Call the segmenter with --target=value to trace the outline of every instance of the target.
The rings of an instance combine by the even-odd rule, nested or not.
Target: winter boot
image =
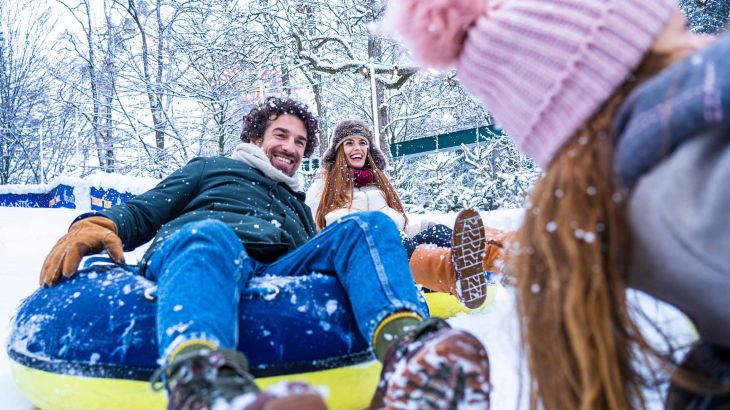
[[[375,329],[372,341],[372,347],[377,359],[382,362],[392,341],[398,338],[412,330],[422,322],[423,318],[414,312],[406,311],[398,311],[384,318]]]
[[[393,342],[386,353],[379,383],[371,404],[370,410],[389,409],[408,409],[431,410],[457,409],[462,407],[488,409],[489,403],[490,382],[488,357],[483,345],[472,335],[464,331],[452,329],[446,322],[438,318],[431,318],[422,322],[412,331]]]
[[[153,390],[160,391],[164,385],[168,393],[168,410],[199,410],[224,407],[234,404],[236,409],[264,409],[269,410],[281,408],[276,406],[291,400],[300,400],[303,405],[296,408],[317,410],[326,409],[326,406],[318,394],[310,388],[306,393],[303,387],[290,388],[292,394],[284,394],[261,393],[248,371],[248,363],[244,355],[234,350],[213,350],[205,348],[179,354],[167,365],[157,370],[151,379]],[[279,389],[281,393],[286,393],[286,390]]]
[[[256,397],[253,402],[249,402],[249,398],[245,397],[234,400],[231,407],[232,409],[253,410],[327,410],[327,407],[319,393],[309,384],[301,382],[282,381],[270,386]]]
[[[455,222],[451,248],[453,268],[456,274],[456,294],[461,303],[468,308],[473,309],[479,308],[486,302],[487,294],[487,278],[484,274],[483,265],[483,259],[486,242],[485,230],[481,217],[475,210],[465,209],[458,214]]]
[[[409,265],[415,282],[433,291],[442,292],[456,295],[456,273],[454,270],[451,255],[451,249],[447,248],[437,247],[433,245],[418,245],[409,260]]]
[[[215,401],[230,402],[237,397],[249,394],[252,401],[259,390],[252,377],[248,372],[248,364],[246,359],[241,353],[230,350],[212,350],[205,347],[194,351],[178,353],[170,363],[156,371],[152,378],[153,389],[160,391],[163,385],[162,380],[164,375],[164,385],[168,393],[168,410],[189,410],[210,409]]]
[[[502,272],[507,255],[505,249],[506,244],[510,240],[514,233],[513,231],[506,232],[498,229],[487,227],[485,226],[486,243],[483,258],[483,269],[487,272],[501,273]]]
[[[455,222],[451,249],[425,245],[418,246],[411,257],[409,263],[415,282],[435,291],[446,292],[455,295],[464,306],[471,309],[479,308],[485,303],[487,295],[487,280],[483,270],[483,258],[486,241],[484,227],[480,216],[476,211],[468,209],[460,212]]]
[[[482,306],[486,299],[487,275],[483,272],[501,272],[505,255],[503,247],[510,234],[497,229],[484,227],[478,213],[467,209],[458,215],[452,239],[453,248],[444,248],[431,245],[418,245],[408,262],[415,282],[433,291],[449,293],[456,296],[464,306],[474,309]],[[475,252],[479,247],[481,242],[483,252]]]

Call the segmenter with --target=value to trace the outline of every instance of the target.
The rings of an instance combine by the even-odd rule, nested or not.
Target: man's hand
[[[40,276],[40,286],[51,286],[59,282],[61,273],[67,278],[72,276],[76,271],[83,256],[88,254],[107,250],[111,259],[118,263],[124,263],[124,257],[121,240],[117,235],[118,229],[112,220],[104,217],[96,216],[83,219],[71,225],[67,234],[60,238],[47,257],[44,262]]]

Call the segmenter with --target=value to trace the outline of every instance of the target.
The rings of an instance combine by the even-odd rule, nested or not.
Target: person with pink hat
[[[522,337],[530,373],[530,404],[533,409],[607,409],[647,407],[643,386],[671,373],[672,383],[665,404],[667,408],[730,408],[730,308],[726,296],[730,291],[730,166],[730,36],[715,39],[691,33],[673,0],[392,0],[388,5],[383,27],[400,35],[418,62],[429,67],[454,68],[463,86],[490,111],[503,128],[546,173],[532,193],[523,224],[510,247],[507,271],[514,277]],[[696,328],[700,338],[680,364],[650,345],[630,311],[626,289],[639,289],[684,311]],[[648,362],[659,363],[659,371],[647,371]]]

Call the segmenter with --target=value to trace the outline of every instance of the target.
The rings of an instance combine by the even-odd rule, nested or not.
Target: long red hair
[[[326,225],[325,215],[333,210],[341,208],[349,208],[352,204],[352,199],[354,190],[353,175],[353,169],[347,162],[342,145],[337,150],[333,164],[323,171],[323,191],[315,218],[315,222],[318,229],[323,229]],[[407,224],[407,217],[400,199],[396,191],[383,171],[379,169],[369,150],[368,151],[364,168],[374,172],[374,184],[384,193],[387,205],[402,214]]]

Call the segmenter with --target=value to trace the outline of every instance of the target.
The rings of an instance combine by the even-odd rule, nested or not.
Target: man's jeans
[[[163,361],[180,344],[192,339],[203,339],[224,348],[235,348],[237,344],[239,293],[252,277],[273,276],[300,276],[317,272],[336,276],[350,299],[354,317],[365,340],[372,341],[376,326],[387,316],[397,311],[412,311],[423,317],[428,317],[428,307],[414,284],[398,230],[390,218],[379,212],[367,212],[348,215],[330,225],[306,243],[273,263],[261,263],[250,258],[232,228],[214,219],[188,224],[169,237],[151,257],[145,275],[158,283],[158,302],[157,329],[160,355]]]

